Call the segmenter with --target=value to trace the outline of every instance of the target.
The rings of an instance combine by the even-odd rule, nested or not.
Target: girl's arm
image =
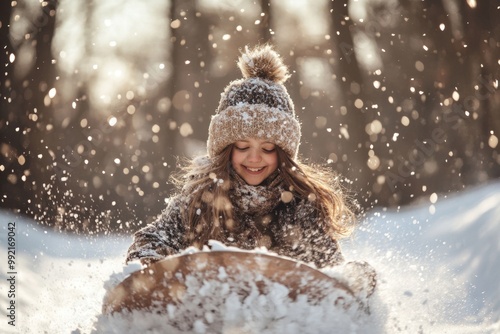
[[[287,216],[282,232],[280,249],[279,253],[307,263],[314,263],[316,267],[321,268],[328,266],[334,266],[344,262],[344,258],[337,240],[333,239],[330,234],[326,231],[327,222],[321,220],[317,209],[310,203],[306,201],[297,202],[295,209],[291,206],[286,209],[288,218]]]
[[[369,263],[362,261],[351,261],[346,263],[337,240],[333,239],[325,230],[328,222],[322,221],[318,217],[317,210],[312,211],[307,203],[302,208],[300,203],[297,217],[300,217],[297,224],[300,226],[299,233],[301,242],[298,243],[295,250],[296,254],[295,257],[307,263],[313,262],[318,268],[333,267],[342,273],[339,279],[345,280],[347,284],[357,296],[365,298],[373,294],[377,283],[377,275],[375,270]]]
[[[302,223],[299,231],[300,237],[298,241],[295,245],[294,251],[298,259],[307,263],[313,262],[317,268],[322,268],[328,266],[334,266],[344,263],[344,258],[340,246],[337,241],[330,236],[319,223],[315,223],[314,220]]]
[[[174,254],[185,248],[183,244],[185,230],[182,221],[180,212],[182,203],[178,197],[174,197],[170,201],[167,207],[162,213],[160,217],[153,223],[141,229],[134,234],[134,240],[128,251],[126,261],[140,260],[142,264],[147,265],[161,260],[167,256]]]

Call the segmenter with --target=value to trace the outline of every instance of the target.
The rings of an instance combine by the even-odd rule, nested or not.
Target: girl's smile
[[[265,167],[259,168],[253,168],[245,166],[243,167],[247,168],[248,171],[252,173],[260,173],[264,168]]]
[[[244,179],[247,184],[252,185],[259,185],[278,168],[278,159],[275,144],[263,140],[251,138],[246,140],[237,141],[234,145],[231,155],[231,163],[237,174]]]

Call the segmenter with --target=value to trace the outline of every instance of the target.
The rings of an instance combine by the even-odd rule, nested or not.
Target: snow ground
[[[355,237],[342,243],[346,258],[367,260],[378,270],[379,286],[372,302],[373,313],[386,318],[385,333],[500,333],[500,290],[498,280],[500,273],[500,183],[496,182],[438,200],[430,210],[428,205],[403,208],[397,212],[372,211],[367,216]],[[113,273],[121,273],[126,250],[132,237],[102,236],[76,236],[58,233],[36,224],[31,220],[3,210],[0,214],[0,289],[0,333],[90,333],[100,312],[102,299],[105,292],[103,285]],[[8,297],[7,242],[9,222],[16,222],[16,327],[8,326],[7,309]]]

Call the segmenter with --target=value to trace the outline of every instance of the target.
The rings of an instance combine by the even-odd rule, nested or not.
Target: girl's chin
[[[264,181],[266,177],[264,174],[254,175],[250,174],[244,174],[246,175],[242,175],[242,177],[248,185],[258,185]]]

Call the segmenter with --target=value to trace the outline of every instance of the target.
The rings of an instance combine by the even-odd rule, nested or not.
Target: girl
[[[135,233],[135,239],[128,251],[127,261],[138,259],[146,265],[191,246],[203,247],[211,239],[219,240],[227,245],[248,249],[264,246],[270,251],[315,265],[319,268],[341,264],[344,260],[336,239],[349,235],[353,227],[354,215],[348,205],[335,176],[325,169],[316,169],[301,163],[297,158],[301,133],[300,124],[295,115],[294,106],[283,84],[289,76],[288,70],[277,53],[267,44],[244,52],[237,63],[245,78],[231,82],[222,94],[218,108],[210,123],[207,145],[208,155],[193,160],[183,171],[183,176],[174,179],[178,186],[178,194],[172,197],[162,215],[153,223]],[[367,270],[373,275],[372,286],[375,282],[373,270]]]

